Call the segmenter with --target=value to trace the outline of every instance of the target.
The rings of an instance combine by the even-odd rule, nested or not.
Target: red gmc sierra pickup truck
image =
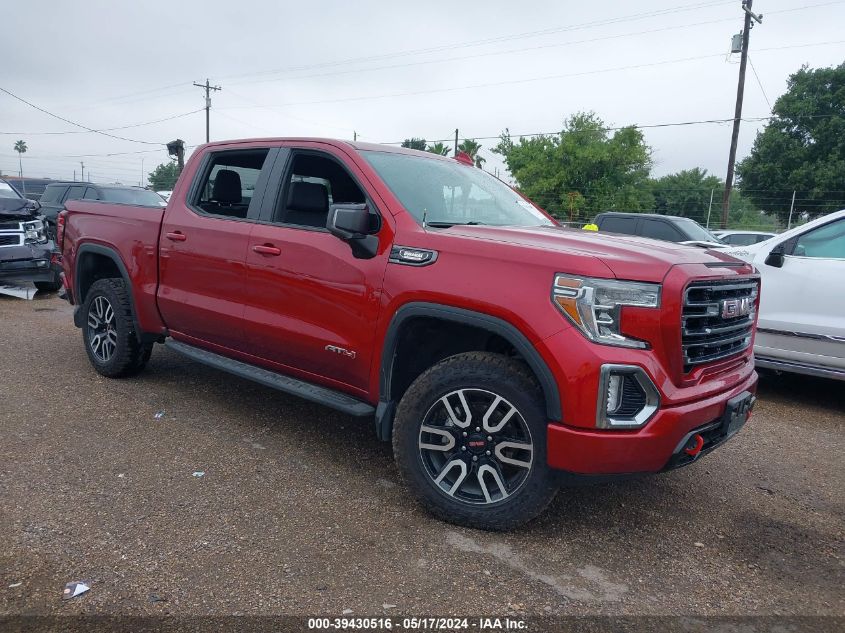
[[[155,343],[212,366],[356,416],[372,416],[377,438],[391,441],[401,477],[422,504],[444,520],[486,529],[509,529],[538,515],[551,500],[563,479],[586,480],[662,471],[691,463],[735,434],[750,415],[757,383],[752,352],[760,280],[751,266],[718,252],[646,239],[566,229],[507,185],[463,160],[381,145],[330,140],[293,138],[219,142],[198,147],[186,166],[165,209],[91,201],[71,201],[57,222],[65,288],[91,364],[103,376],[128,376],[143,370]]]

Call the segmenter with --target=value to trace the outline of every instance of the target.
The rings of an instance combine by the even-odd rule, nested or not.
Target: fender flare
[[[376,432],[380,440],[390,440],[393,421],[397,403],[391,392],[394,359],[402,326],[410,319],[418,317],[427,317],[455,322],[483,329],[500,336],[511,344],[527,363],[539,381],[544,398],[547,417],[552,421],[561,421],[562,415],[558,386],[550,369],[537,350],[520,330],[506,321],[488,314],[447,305],[425,302],[413,302],[401,306],[393,316],[386,332],[382,349],[379,382],[379,400],[376,411]]]
[[[73,291],[74,295],[80,302],[74,312],[74,324],[81,329],[85,323],[85,318],[82,312],[83,299],[80,292],[80,264],[85,254],[91,253],[107,257],[114,262],[126,284],[133,317],[133,325],[136,337],[142,342],[142,332],[138,324],[136,305],[130,277],[126,268],[119,254],[114,249],[99,244],[85,243],[78,248],[75,258],[74,285]]]

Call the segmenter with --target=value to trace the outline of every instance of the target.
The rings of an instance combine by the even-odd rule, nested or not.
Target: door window
[[[43,204],[42,205],[50,203],[58,203],[62,197],[67,188],[66,186],[47,186],[44,193],[39,201]]]
[[[85,185],[78,185],[69,187],[68,193],[64,201],[77,200],[83,198],[86,187]]]
[[[623,234],[634,235],[636,232],[636,225],[639,218],[609,216],[601,220],[600,229],[602,231]]]
[[[313,153],[295,153],[275,210],[273,222],[303,227],[325,229],[330,205],[342,203],[366,203],[366,196],[344,167],[334,160],[324,155]]]
[[[92,187],[88,187],[84,195],[84,199],[96,200],[100,199],[96,189]]]
[[[799,237],[796,243],[792,254],[796,256],[814,258],[845,259],[845,220],[838,220],[807,232]]]
[[[677,229],[667,222],[659,220],[645,218],[641,227],[640,235],[644,237],[666,241],[677,242],[683,241],[685,238]]]
[[[226,151],[213,154],[201,177],[200,185],[195,190],[192,201],[192,207],[200,213],[231,218],[246,219],[253,201],[256,185],[269,153],[269,149],[252,149],[250,150]]]

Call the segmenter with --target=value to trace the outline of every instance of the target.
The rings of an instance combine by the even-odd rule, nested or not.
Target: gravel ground
[[[0,614],[235,614],[362,615],[553,614],[845,615],[845,383],[796,377],[763,377],[756,414],[739,437],[687,469],[634,481],[563,490],[546,514],[525,528],[506,535],[457,528],[432,519],[413,502],[398,481],[389,445],[375,441],[371,425],[204,367],[158,346],[146,372],[134,379],[110,381],[91,369],[67,304],[51,295],[28,302],[0,296],[0,384],[2,392],[0,458]],[[70,601],[60,600],[66,581],[88,580],[92,590]]]

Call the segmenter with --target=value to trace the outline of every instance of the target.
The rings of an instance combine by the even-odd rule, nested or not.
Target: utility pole
[[[205,98],[206,106],[205,104],[206,116],[206,142],[210,142],[210,115],[211,101],[210,90],[219,91],[223,89],[219,86],[211,86],[208,79],[207,79],[205,84],[199,84],[195,82],[193,84],[194,86],[202,88],[205,90]]]
[[[357,142],[357,131],[353,131],[353,141]]]
[[[458,139],[459,131],[457,128],[455,131],[455,139],[454,156],[457,156],[458,152]]]
[[[709,224],[711,215],[714,193],[714,189],[711,189],[710,199],[708,209],[706,225],[706,228],[709,229]]]
[[[83,182],[85,182],[84,173],[84,162],[80,161],[81,169],[81,176],[80,180]]]
[[[731,191],[733,183],[737,144],[741,121],[745,78],[751,29],[752,25],[752,19],[758,23],[762,23],[762,15],[754,14],[751,10],[753,0],[743,0],[742,5],[744,13],[744,24],[742,34],[742,44],[735,112],[726,179],[722,208],[721,229],[727,228]]]
[[[791,222],[794,208],[796,193],[794,189],[793,194],[789,213],[788,220],[787,230],[791,229]]]

